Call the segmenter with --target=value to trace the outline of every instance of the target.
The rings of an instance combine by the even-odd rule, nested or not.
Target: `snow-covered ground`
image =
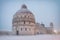
[[[29,36],[16,36],[8,35],[10,36],[3,35],[5,36],[0,36],[0,40],[60,40],[60,35],[41,35]]]

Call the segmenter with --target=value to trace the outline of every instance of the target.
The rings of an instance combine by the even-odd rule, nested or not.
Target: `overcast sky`
[[[36,22],[40,23],[44,23],[46,27],[49,27],[50,22],[53,22],[54,26],[55,29],[59,30],[60,28],[60,24],[59,26],[60,22],[59,20],[60,20],[59,16],[60,18],[59,14],[60,16],[59,11],[60,11],[59,7],[60,5],[58,0],[56,1],[48,1],[50,0],[43,1],[45,0],[41,1],[43,0],[38,0],[34,1],[34,0],[33,1],[29,0],[30,1],[26,0],[4,0],[6,1],[3,0],[1,1],[0,2],[0,30],[8,30],[8,31],[12,30],[12,20],[13,16],[17,11],[21,9],[21,5],[26,4],[26,5],[30,11],[34,14]]]

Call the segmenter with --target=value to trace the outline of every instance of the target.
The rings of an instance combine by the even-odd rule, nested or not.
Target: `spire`
[[[24,3],[21,8],[27,9],[27,7]]]

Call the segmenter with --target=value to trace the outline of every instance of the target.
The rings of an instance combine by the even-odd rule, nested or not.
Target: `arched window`
[[[28,17],[29,19],[29,16]]]
[[[26,16],[25,17],[26,19]]]
[[[22,32],[22,27],[21,30]]]
[[[25,25],[25,20],[24,23]]]
[[[27,31],[27,28],[25,28],[25,31]]]

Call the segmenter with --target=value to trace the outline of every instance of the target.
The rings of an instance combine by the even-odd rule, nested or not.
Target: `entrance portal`
[[[19,35],[19,31],[16,31],[16,35]]]

